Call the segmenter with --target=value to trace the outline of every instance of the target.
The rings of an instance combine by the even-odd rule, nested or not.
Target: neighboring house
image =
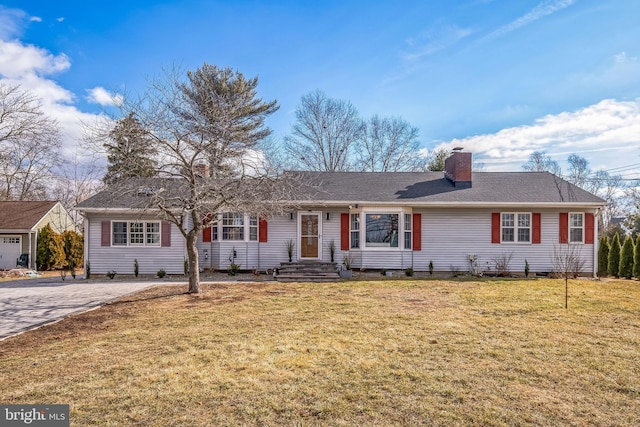
[[[75,225],[73,220],[59,201],[0,201],[0,269],[9,269],[17,267],[17,259],[22,254],[28,254],[29,268],[36,269],[36,251],[39,231],[49,223],[53,230],[59,233],[68,230],[75,230]]]
[[[522,272],[527,260],[531,272],[549,272],[553,270],[553,252],[560,245],[569,244],[584,262],[583,272],[595,274],[597,266],[597,217],[606,202],[548,172],[471,172],[471,153],[455,152],[446,161],[445,172],[406,173],[336,172],[293,172],[301,182],[309,183],[308,195],[294,203],[299,208],[286,215],[263,219],[242,213],[229,212],[218,214],[218,225],[204,230],[198,245],[201,269],[225,269],[233,262],[245,269],[264,269],[277,267],[288,259],[286,246],[289,240],[294,244],[293,260],[330,260],[330,246],[333,241],[336,248],[335,261],[341,263],[345,255],[351,256],[355,268],[380,269],[403,269],[411,267],[417,271],[427,271],[431,262],[435,271],[495,271],[496,260],[511,258],[509,270]],[[125,273],[133,272],[133,260],[138,259],[140,272],[155,273],[162,267],[169,273],[182,273],[186,254],[184,239],[176,227],[155,217],[152,209],[144,209],[151,191],[179,192],[177,182],[141,179],[135,182],[140,191],[126,193],[110,187],[76,207],[85,215],[85,259],[91,262],[92,273],[105,273],[110,270]]]

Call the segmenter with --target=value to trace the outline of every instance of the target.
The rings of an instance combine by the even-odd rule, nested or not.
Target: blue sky
[[[239,70],[249,77],[260,76],[259,93],[266,100],[277,99],[281,107],[267,122],[279,141],[290,131],[301,96],[318,88],[331,97],[351,101],[365,118],[374,114],[402,117],[419,128],[423,148],[463,146],[485,165],[485,170],[519,170],[532,151],[545,151],[561,163],[573,152],[587,158],[593,168],[623,173],[627,177],[640,177],[640,2],[636,0],[594,0],[338,1],[119,1],[102,2],[0,1],[0,80],[20,84],[42,97],[45,108],[64,125],[68,151],[78,144],[81,123],[109,108],[110,94],[134,93],[144,87],[146,78],[175,63],[192,70],[205,62]]]

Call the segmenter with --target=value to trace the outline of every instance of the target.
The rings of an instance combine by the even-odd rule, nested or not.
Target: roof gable
[[[35,227],[54,207],[59,202],[55,201],[0,201],[0,229],[5,230],[29,230]]]

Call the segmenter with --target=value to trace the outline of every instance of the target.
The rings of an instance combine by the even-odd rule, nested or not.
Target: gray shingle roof
[[[597,204],[604,205],[604,200],[548,172],[473,172],[471,188],[457,188],[449,181],[444,178],[442,172],[388,172],[384,173],[358,172],[292,172],[298,174],[300,181],[317,183],[317,192],[311,196],[309,200],[331,202],[341,201],[348,202],[371,202],[411,204],[464,203],[548,204],[571,203]]]
[[[59,202],[55,201],[2,201],[0,204],[0,229],[7,230],[24,230],[31,229]]]
[[[439,172],[294,172],[287,172],[304,185],[298,201],[302,203],[386,203],[413,205],[446,204],[472,205],[483,204],[564,204],[605,205],[604,200],[548,172],[474,172],[471,188],[457,188]],[[151,199],[145,192],[162,190],[165,197],[179,197],[185,190],[184,184],[176,179],[148,178],[138,178],[106,189],[76,206],[81,210],[105,208],[120,209],[145,208]]]

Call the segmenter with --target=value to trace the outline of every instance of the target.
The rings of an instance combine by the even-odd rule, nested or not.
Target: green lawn
[[[354,281],[331,284],[244,283],[206,286],[203,296],[184,295],[185,287],[160,287],[70,319],[0,342],[0,403],[70,403],[72,425],[174,426],[213,425],[401,425],[496,425],[571,425],[640,426],[640,282],[570,280],[569,310],[564,310],[564,281],[536,280],[431,281],[427,280]]]

